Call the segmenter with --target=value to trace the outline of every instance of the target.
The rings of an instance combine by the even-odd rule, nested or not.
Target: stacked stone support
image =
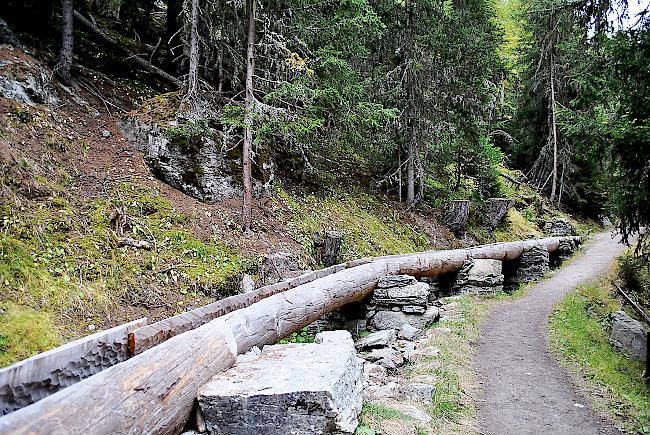
[[[429,284],[417,281],[414,277],[407,275],[397,275],[393,276],[387,276],[380,279],[369,303],[367,316],[372,327],[378,330],[391,329],[400,329],[403,324],[408,324],[416,328],[423,329],[432,324],[438,316],[438,308],[429,305],[431,291]]]

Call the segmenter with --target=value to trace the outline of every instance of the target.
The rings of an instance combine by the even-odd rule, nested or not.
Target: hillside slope
[[[313,234],[334,228],[343,234],[342,261],[365,256],[402,253],[425,249],[454,247],[493,240],[477,228],[465,240],[458,240],[435,220],[439,211],[426,208],[410,213],[389,197],[367,193],[360,187],[332,188],[314,192],[275,183],[272,195],[255,201],[253,233],[242,234],[239,228],[240,201],[236,199],[207,204],[192,198],[156,178],[137,149],[126,140],[117,126],[127,110],[159,92],[137,82],[117,81],[85,67],[77,85],[69,89],[47,79],[53,73],[32,55],[4,44],[0,49],[0,170],[0,367],[84,335],[141,317],[157,320],[240,291],[240,281],[244,272],[255,276],[265,254],[286,251],[296,258],[301,268],[315,268]],[[511,195],[520,196],[504,225],[495,233],[499,240],[539,234],[538,226],[552,210],[530,205],[542,201],[538,196],[513,190]]]

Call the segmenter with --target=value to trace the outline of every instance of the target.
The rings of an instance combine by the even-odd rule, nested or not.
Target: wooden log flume
[[[236,360],[236,355],[248,351],[251,347],[274,343],[316,320],[325,314],[352,302],[361,300],[370,294],[381,277],[393,274],[408,274],[416,276],[432,276],[457,271],[468,258],[512,260],[520,256],[524,250],[535,245],[541,245],[550,252],[555,252],[563,237],[494,244],[466,249],[435,251],[396,256],[380,257],[281,292],[213,320],[197,328],[175,336],[161,344],[25,408],[0,418],[0,434],[66,433],[103,434],[177,433],[182,429],[189,417],[199,387],[215,374],[232,366]]]

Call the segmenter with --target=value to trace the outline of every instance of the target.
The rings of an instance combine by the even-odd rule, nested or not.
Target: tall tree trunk
[[[59,55],[59,59],[57,67],[58,74],[65,84],[70,84],[71,80],[71,70],[73,58],[73,50],[74,42],[73,31],[74,9],[73,0],[62,0],[62,44]]]
[[[557,128],[556,125],[556,112],[555,89],[555,83],[554,64],[553,55],[551,52],[550,59],[550,79],[551,101],[552,136],[553,146],[553,163],[552,182],[550,199],[552,203],[556,197],[558,162]]]
[[[247,63],[245,89],[245,117],[244,121],[245,125],[242,160],[243,172],[243,194],[242,217],[242,227],[244,232],[250,231],[252,216],[252,187],[251,164],[253,116],[252,112],[254,99],[253,90],[254,56],[255,32],[255,16],[256,0],[247,0],[248,18],[247,57]]]
[[[415,204],[415,156],[416,150],[414,124],[414,114],[412,98],[412,87],[414,84],[411,78],[412,72],[407,70],[406,88],[406,99],[408,109],[406,112],[407,116],[408,136],[407,185],[407,199],[406,197],[407,208],[412,208]],[[413,15],[412,0],[407,0],[406,4],[408,17],[407,22],[407,32],[408,36],[407,47],[412,43],[412,21]],[[414,62],[412,49],[408,48],[406,51],[407,68],[412,68],[411,62]]]
[[[411,132],[409,133],[408,149],[407,172],[407,199],[406,197],[407,208],[411,208],[415,202],[415,146]],[[413,130],[409,126],[409,131]]]
[[[190,43],[189,64],[189,68],[187,86],[187,93],[186,98],[192,105],[192,100],[196,97],[197,93],[198,80],[199,58],[200,60],[198,35],[199,19],[199,0],[191,0],[191,14]]]

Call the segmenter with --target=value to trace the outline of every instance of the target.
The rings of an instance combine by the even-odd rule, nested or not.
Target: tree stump
[[[470,204],[470,200],[453,200],[444,209],[442,218],[445,225],[459,237],[465,234],[469,214]]]
[[[326,231],[323,236],[316,234],[315,240],[314,244],[316,248],[316,253],[317,261],[321,263],[326,267],[329,267],[337,263],[337,259],[339,255],[342,241],[342,233],[335,231]]]
[[[485,204],[483,208],[483,226],[491,233],[499,224],[505,216],[510,208],[514,205],[514,200],[506,198],[490,198]]]

